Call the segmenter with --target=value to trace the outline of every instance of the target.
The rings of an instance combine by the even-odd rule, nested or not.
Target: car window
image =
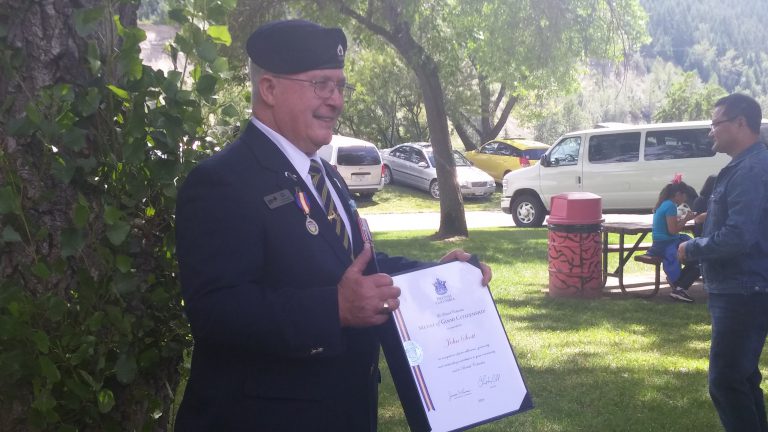
[[[495,154],[497,146],[500,143],[494,142],[490,142],[480,148],[479,153],[488,154]]]
[[[427,160],[422,150],[414,148],[410,148],[408,149],[412,152],[410,154],[409,161],[415,164],[418,164],[422,162],[427,162]]]
[[[579,152],[581,141],[581,137],[568,137],[556,144],[552,149],[549,155],[549,159],[553,165],[563,166],[564,165],[576,165],[578,162]]]
[[[530,160],[537,160],[541,159],[541,158],[546,151],[546,149],[530,149],[526,150],[522,151],[523,156]]]
[[[339,147],[337,155],[337,165],[344,166],[379,165],[381,162],[378,150],[375,148],[367,146],[347,146],[343,147]]]
[[[406,160],[408,159],[408,147],[399,147],[390,151],[390,156],[401,159]]]
[[[599,164],[639,161],[640,132],[633,132],[631,133],[623,133],[591,136],[589,141],[588,158],[589,162]]]
[[[689,130],[649,131],[646,135],[644,154],[644,160],[659,160],[693,158],[712,157],[716,154],[712,149],[713,141],[709,136],[709,129],[691,129]]]
[[[459,152],[455,150],[453,150],[453,154],[455,165],[456,166],[471,166],[471,163]]]
[[[515,156],[519,157],[520,153],[518,149],[508,144],[504,143],[503,143],[498,146],[497,150],[497,154],[504,156]]]

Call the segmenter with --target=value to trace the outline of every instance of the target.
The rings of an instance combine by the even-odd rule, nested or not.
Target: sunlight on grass
[[[424,260],[436,260],[447,250],[457,246],[474,253],[493,268],[492,294],[535,404],[534,410],[477,428],[478,431],[568,431],[708,431],[721,430],[707,392],[707,370],[710,330],[705,301],[692,304],[674,303],[662,295],[648,301],[623,295],[590,299],[548,297],[547,228],[533,229],[501,228],[473,230],[468,238],[449,242],[428,240],[429,231],[388,232],[375,234],[376,249],[395,255],[403,255]],[[379,431],[409,431],[383,357]],[[649,266],[638,264],[627,267],[628,272],[650,272]],[[765,355],[761,366],[765,376],[768,363]]]

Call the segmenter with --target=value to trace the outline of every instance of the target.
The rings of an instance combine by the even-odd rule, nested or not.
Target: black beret
[[[281,74],[295,74],[311,70],[326,69],[343,69],[347,43],[345,35],[340,28],[327,28],[311,22],[302,20],[285,20],[271,22],[263,25],[251,34],[246,45],[246,50],[252,62],[261,68],[269,72]]]

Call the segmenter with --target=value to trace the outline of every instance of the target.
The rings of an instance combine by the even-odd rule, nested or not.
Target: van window
[[[373,147],[361,146],[344,146],[338,148],[337,159],[337,165],[344,166],[377,165],[381,164],[381,161],[379,153],[377,149]]]
[[[581,137],[571,137],[563,140],[556,144],[549,153],[549,159],[552,165],[556,166],[575,165],[578,163],[579,152],[581,141]]]
[[[713,141],[709,136],[709,129],[690,129],[688,130],[674,130],[652,131],[647,132],[645,145],[644,156],[644,160],[660,160],[694,158],[711,157],[716,154],[712,149]]]
[[[633,162],[639,160],[640,132],[628,133],[597,135],[591,137],[589,142],[588,159],[590,163],[599,164],[625,162]]]

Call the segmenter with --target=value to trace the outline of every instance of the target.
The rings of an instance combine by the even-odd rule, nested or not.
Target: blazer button
[[[320,347],[316,348],[311,349],[310,355],[313,355],[322,353],[324,350],[324,348]]]

